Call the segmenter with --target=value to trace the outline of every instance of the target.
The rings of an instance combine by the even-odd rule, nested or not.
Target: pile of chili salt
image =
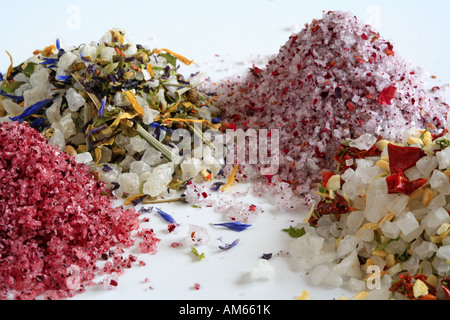
[[[269,60],[265,68],[254,67],[243,78],[223,80],[214,90],[221,95],[217,100],[224,110],[223,118],[230,128],[280,130],[279,169],[275,175],[262,177],[260,173],[261,166],[242,164],[236,179],[240,181],[259,179],[263,181],[258,191],[276,195],[283,208],[288,209],[312,202],[308,193],[312,184],[320,180],[323,169],[332,167],[334,153],[342,139],[355,139],[365,133],[382,136],[388,140],[397,137],[407,128],[446,128],[449,107],[438,93],[429,91],[419,71],[398,55],[392,42],[383,38],[371,26],[366,25],[351,13],[336,11],[324,12],[322,19],[314,20],[300,32],[292,35],[276,56]],[[303,199],[296,196],[308,195]]]
[[[105,183],[95,180],[89,172],[89,167],[75,162],[74,158],[61,152],[57,147],[51,146],[41,134],[26,123],[5,122],[0,124],[0,299],[34,299],[42,295],[46,298],[57,299],[73,296],[77,290],[83,290],[85,284],[90,283],[98,270],[96,265],[97,259],[115,246],[130,247],[134,241],[130,236],[139,226],[138,216],[134,209],[125,210],[121,207],[113,207],[110,196],[105,193]],[[74,282],[81,284],[77,288]]]

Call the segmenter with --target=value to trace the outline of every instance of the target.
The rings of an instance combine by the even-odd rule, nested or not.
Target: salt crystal
[[[117,183],[118,182],[120,186],[120,187],[123,192],[131,195],[135,195],[140,193],[140,181],[139,177],[136,173],[132,173],[128,172],[129,173],[121,173],[118,177]]]
[[[320,237],[306,233],[305,235],[297,239],[292,243],[291,247],[291,251],[294,256],[307,258],[311,258],[320,254],[320,251],[324,243],[324,239]]]
[[[78,56],[73,53],[74,52],[66,51],[68,52],[64,53],[58,61],[57,65],[61,70],[65,71],[69,70],[69,69],[76,60],[77,60]]]
[[[209,243],[210,239],[209,233],[208,232],[206,228],[201,226],[190,224],[187,231],[188,233],[186,240],[187,245],[190,246],[205,245]]]
[[[416,230],[419,228],[419,224],[415,217],[411,212],[407,212],[407,213],[402,215],[396,222],[397,225],[404,234],[407,235]]]
[[[135,173],[139,176],[140,176],[145,172],[147,172],[151,170],[150,166],[146,163],[142,161],[134,161],[130,164],[129,168],[129,172]]]
[[[67,92],[66,93],[66,98],[68,103],[69,109],[73,112],[77,112],[86,102],[82,95],[77,92],[78,91],[73,88],[69,88]]]
[[[101,55],[100,53],[101,58],[102,58],[108,61],[108,62],[112,62],[113,57],[116,55],[117,55],[117,53],[114,48],[107,46],[108,47],[104,47],[101,51]]]
[[[448,245],[444,246],[441,246],[438,250],[436,254],[439,258],[443,259],[448,260],[450,259],[450,246]]]
[[[141,161],[142,161],[148,164],[149,166],[154,167],[161,164],[164,162],[164,158],[163,158],[161,153],[153,148],[154,147],[148,147],[145,151],[141,159]]]
[[[314,268],[314,269],[310,274],[312,283],[315,285],[325,284],[336,287],[340,287],[341,286],[343,282],[343,278],[335,271],[329,267],[325,265],[321,265]]]
[[[140,153],[146,150],[149,146],[149,144],[142,138],[138,135],[135,136],[129,139],[129,144],[125,147],[130,154]]]
[[[351,278],[350,278],[347,283],[347,285],[348,289],[354,292],[361,292],[365,290],[366,288],[366,282],[359,279]]]
[[[438,249],[438,248],[435,243],[424,241],[423,242],[414,248],[414,254],[416,254],[420,260],[425,260],[431,258],[433,255]]]
[[[147,180],[143,186],[143,193],[147,194],[153,197],[158,196],[164,191],[166,190],[173,177],[174,169],[174,165],[171,161],[170,163],[163,164],[153,169],[151,173],[148,177]]]
[[[395,223],[388,221],[384,221],[380,224],[380,228],[384,235],[392,239],[396,239],[399,235],[401,231],[397,223]]]
[[[445,148],[444,150],[436,152],[436,157],[439,165],[439,169],[441,170],[446,169],[449,167],[450,167],[450,150],[449,148]]]
[[[270,280],[274,278],[276,273],[275,269],[268,259],[259,259],[255,265],[251,268],[251,278],[254,279],[268,279]]]
[[[438,164],[438,159],[434,156],[426,156],[417,161],[416,165],[417,169],[421,172],[422,176],[423,177],[427,179],[430,177],[432,172],[437,168]]]
[[[430,180],[430,184],[431,188],[436,190],[441,193],[445,195],[450,195],[450,185],[448,176],[445,175],[445,173],[439,170],[434,170]]]
[[[443,223],[447,223],[450,222],[450,216],[447,211],[443,208],[439,208],[431,212],[422,220],[422,224],[427,228],[430,228],[434,230],[434,233]]]
[[[338,264],[337,265],[333,267],[333,270],[337,272],[339,275],[344,276],[342,277],[347,276],[358,279],[361,279],[361,269],[357,253],[358,252],[354,251],[351,253]]]
[[[53,123],[51,127],[59,130],[63,134],[65,139],[67,140],[77,133],[74,121],[73,120],[70,112],[64,115],[59,121]]]
[[[352,147],[356,148],[360,150],[370,150],[374,145],[377,141],[377,137],[371,134],[365,133],[355,140],[351,141],[350,143],[350,147]]]
[[[88,164],[93,161],[93,160],[92,156],[90,152],[83,152],[85,153],[81,153],[77,154],[74,156],[75,160],[77,163]]]
[[[339,242],[337,250],[337,254],[339,258],[343,258],[345,257],[354,251],[359,249],[362,245],[362,240],[357,237],[352,235],[347,235],[349,236],[346,236],[342,239]]]

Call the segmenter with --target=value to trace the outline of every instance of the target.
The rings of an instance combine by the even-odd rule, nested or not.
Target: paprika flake
[[[379,97],[379,101],[380,105],[384,106],[393,104],[392,103],[392,100],[395,96],[397,92],[397,88],[395,86],[391,85],[380,92]]]
[[[413,147],[407,147],[399,146],[392,144],[388,144],[388,149],[390,172],[395,173],[399,171],[403,172],[415,166],[418,160],[426,156],[425,152],[421,148]]]
[[[411,182],[408,178],[404,177],[403,173],[400,172],[389,175],[386,179],[389,194],[404,194],[409,195],[411,194],[426,184],[428,180],[422,178]]]

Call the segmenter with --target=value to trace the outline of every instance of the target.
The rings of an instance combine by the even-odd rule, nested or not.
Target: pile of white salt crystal
[[[237,181],[263,181],[256,188],[257,193],[269,193],[275,196],[280,206],[289,209],[310,204],[312,200],[309,194],[312,184],[319,181],[322,169],[334,167],[333,157],[341,141],[349,138],[354,139],[365,133],[383,136],[386,140],[398,137],[406,128],[430,128],[432,132],[447,127],[449,107],[438,93],[427,89],[422,76],[416,68],[398,55],[392,42],[382,38],[371,26],[365,24],[351,13],[330,11],[323,14],[322,19],[313,21],[300,32],[292,35],[276,56],[270,60],[265,68],[254,68],[243,78],[225,80],[211,89],[221,96],[216,100],[224,109],[224,121],[243,129],[280,129],[279,170],[275,175],[262,177],[260,171],[263,165],[240,164],[241,168],[236,177]]]

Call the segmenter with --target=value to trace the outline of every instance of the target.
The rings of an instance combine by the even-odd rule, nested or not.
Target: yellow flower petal
[[[225,186],[223,186],[221,190],[224,191],[230,186],[232,185],[235,180],[235,176],[240,167],[239,165],[238,165],[234,167],[233,170],[228,178],[228,180]]]

